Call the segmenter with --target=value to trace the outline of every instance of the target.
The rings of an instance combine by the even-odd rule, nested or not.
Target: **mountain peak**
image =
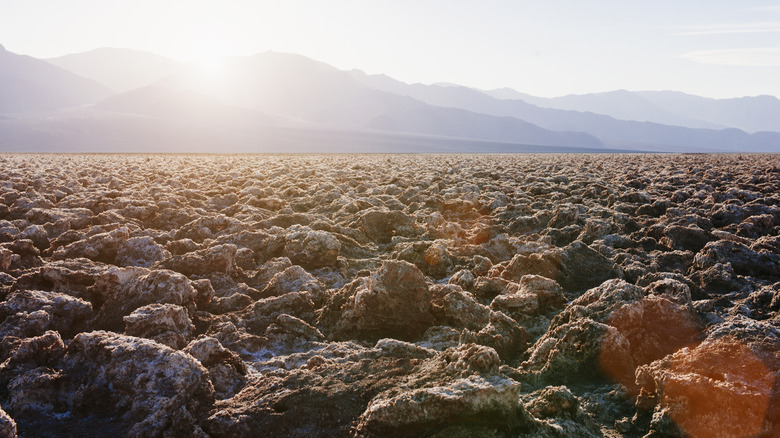
[[[437,82],[432,84],[433,86],[444,87],[464,87],[464,86],[459,84],[448,82]]]
[[[4,47],[0,46],[0,58],[2,58],[2,68],[0,68],[0,95],[0,113],[4,114],[47,110],[80,106],[94,103],[110,94],[109,90],[96,82],[77,75],[39,59],[6,51]]]

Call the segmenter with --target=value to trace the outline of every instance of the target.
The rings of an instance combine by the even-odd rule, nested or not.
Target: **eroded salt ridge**
[[[257,436],[535,436],[680,437],[780,436],[780,158],[775,155],[491,155],[403,156],[2,155],[0,167],[0,436]]]

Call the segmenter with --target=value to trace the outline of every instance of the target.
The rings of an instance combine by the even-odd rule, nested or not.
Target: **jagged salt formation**
[[[147,436],[518,436],[777,436],[780,428],[780,158],[772,155],[578,155],[306,156],[1,155],[0,170],[0,436],[118,435]]]

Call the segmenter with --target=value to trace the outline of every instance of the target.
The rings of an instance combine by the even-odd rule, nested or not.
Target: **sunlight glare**
[[[223,73],[225,68],[224,57],[214,54],[210,54],[195,61],[195,63],[201,75],[207,78],[217,78]]]
[[[192,86],[202,92],[213,93],[217,92],[227,86],[226,81],[228,61],[228,54],[230,54],[230,46],[215,38],[212,37],[206,41],[202,41],[197,45],[193,51],[196,55],[194,60],[191,63],[193,75],[190,79],[193,81]]]
[[[225,57],[230,51],[229,46],[212,37],[207,40],[198,43],[194,51],[196,54],[195,65],[203,76],[210,77],[218,77],[224,70],[224,61]]]

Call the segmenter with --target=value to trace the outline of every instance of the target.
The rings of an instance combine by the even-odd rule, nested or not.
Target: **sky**
[[[345,69],[358,68],[370,74],[384,73],[402,81],[428,83],[447,82],[485,89],[508,87],[534,95],[547,97],[617,90],[675,90],[709,97],[724,98],[766,94],[780,96],[780,0],[297,0],[67,0],[0,0],[0,43],[9,51],[41,58],[54,57],[104,47],[133,48],[187,61],[217,56],[250,55],[268,50],[297,53]]]

